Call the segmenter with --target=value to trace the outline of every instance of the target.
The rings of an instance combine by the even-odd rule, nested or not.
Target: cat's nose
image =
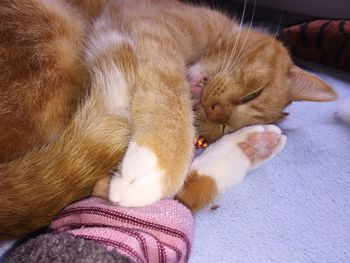
[[[204,110],[209,120],[214,121],[221,123],[225,123],[229,120],[230,116],[229,111],[223,106],[219,103],[213,103],[215,104],[207,105],[203,105]]]

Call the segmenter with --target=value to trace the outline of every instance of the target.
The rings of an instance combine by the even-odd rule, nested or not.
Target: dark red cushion
[[[292,54],[303,59],[313,61],[332,67],[350,72],[350,20],[315,20],[313,21],[304,23],[288,27],[283,30],[280,35],[280,38],[290,50]]]

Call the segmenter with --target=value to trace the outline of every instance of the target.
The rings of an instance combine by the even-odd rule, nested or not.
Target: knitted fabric
[[[94,263],[98,262],[109,263],[127,263],[131,262],[130,259],[120,255],[114,251],[108,251],[107,249],[96,242],[74,237],[65,233],[61,234],[45,234],[29,240],[17,248],[6,258],[4,263],[49,263],[53,262],[58,263],[65,263],[69,262],[80,263]]]
[[[136,262],[187,262],[189,257],[193,238],[194,221],[190,211],[181,204],[173,200],[163,200],[149,206],[137,208],[128,208],[116,206],[105,200],[97,198],[90,198],[74,204],[64,209],[52,223],[50,228],[57,233],[67,233],[77,237],[96,241],[103,245],[110,250],[114,250],[121,254],[126,256]]]

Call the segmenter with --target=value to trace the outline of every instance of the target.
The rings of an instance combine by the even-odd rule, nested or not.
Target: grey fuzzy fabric
[[[62,263],[71,262],[78,263],[128,263],[133,261],[113,251],[109,251],[98,243],[93,241],[78,238],[65,234],[45,234],[29,240],[17,248],[5,259],[4,263],[49,263],[47,262]]]

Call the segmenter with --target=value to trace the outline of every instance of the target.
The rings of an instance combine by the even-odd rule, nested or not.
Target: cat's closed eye
[[[239,104],[244,104],[255,99],[262,93],[263,89],[264,88],[260,89],[249,94],[245,96],[239,100]]]

